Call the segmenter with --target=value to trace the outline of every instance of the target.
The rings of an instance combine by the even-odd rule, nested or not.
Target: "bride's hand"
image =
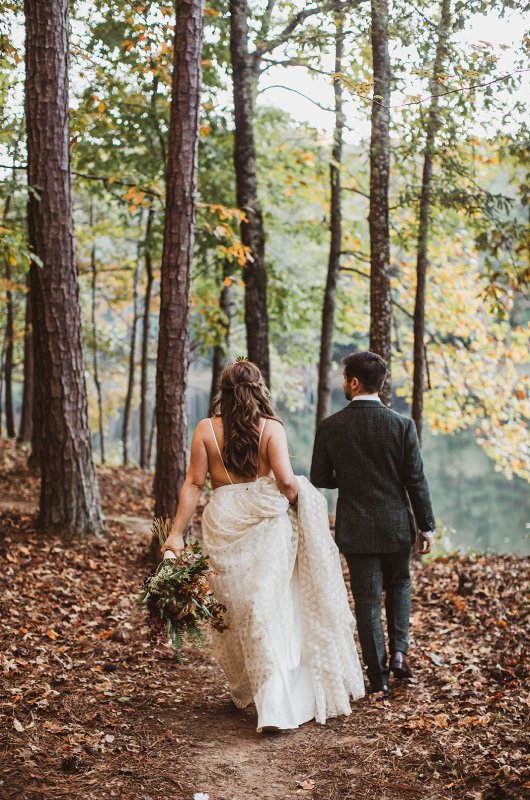
[[[182,536],[173,534],[170,534],[161,549],[162,554],[164,558],[167,551],[170,551],[178,559],[185,546]]]

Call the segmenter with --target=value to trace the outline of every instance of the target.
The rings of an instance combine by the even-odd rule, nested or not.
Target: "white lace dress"
[[[214,654],[226,675],[234,703],[240,708],[255,702],[258,715],[258,731],[270,725],[282,729],[294,728],[311,719],[324,724],[328,717],[351,713],[350,701],[364,696],[363,676],[353,638],[355,623],[349,607],[337,549],[330,533],[325,498],[303,477],[299,477],[298,511],[292,510],[273,479],[265,477],[252,482],[227,485],[216,489],[203,514],[202,523],[205,550],[210,558],[212,587],[218,599],[226,605],[229,630],[213,635]]]

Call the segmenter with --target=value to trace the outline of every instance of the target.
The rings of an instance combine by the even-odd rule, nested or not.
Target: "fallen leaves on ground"
[[[231,707],[223,676],[208,651],[188,651],[186,664],[179,665],[170,646],[152,646],[136,601],[147,567],[148,537],[114,523],[106,535],[73,542],[34,529],[32,516],[13,507],[0,513],[0,554],[3,560],[0,624],[2,698],[0,702],[0,795],[7,800],[39,800],[76,796],[83,800],[167,800],[190,800],[198,793],[215,800],[310,798],[314,800],[393,800],[428,797],[432,800],[522,800],[529,787],[526,773],[528,708],[527,641],[529,617],[529,559],[506,556],[447,557],[427,565],[415,564],[412,659],[418,673],[415,685],[396,685],[390,703],[359,701],[348,719],[331,720],[325,727],[311,723],[296,731],[265,738],[256,734],[253,710],[240,712]],[[112,512],[149,515],[150,475],[109,470],[101,485]],[[35,501],[36,484],[15,447],[0,462],[0,491],[5,502],[7,488],[16,484],[17,496]]]

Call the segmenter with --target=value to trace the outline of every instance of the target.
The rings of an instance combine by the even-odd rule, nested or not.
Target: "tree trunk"
[[[5,338],[5,354],[4,365],[5,387],[5,404],[6,432],[8,438],[15,438],[14,410],[13,405],[12,380],[13,368],[14,336],[14,318],[13,295],[11,284],[12,280],[12,274],[11,265],[7,256],[5,263],[6,295],[6,315]]]
[[[154,211],[150,206],[147,216],[144,246],[144,262],[146,274],[146,284],[144,298],[142,329],[141,372],[140,405],[140,466],[144,469],[148,468],[149,462],[147,453],[148,445],[148,401],[147,397],[149,374],[149,340],[151,299],[153,280],[153,273],[151,249],[151,236]]]
[[[152,460],[152,456],[153,444],[155,439],[156,427],[156,405],[153,409],[151,416],[151,421],[150,430],[147,449],[147,453],[146,468],[150,470]]]
[[[91,272],[91,317],[92,333],[93,355],[93,375],[97,398],[98,414],[98,427],[100,447],[100,453],[101,463],[105,465],[105,455],[103,417],[102,390],[99,376],[98,357],[98,345],[96,315],[97,287],[97,274],[96,245],[94,240],[91,250],[90,260]],[[90,215],[90,225],[93,226],[93,208],[91,204]]]
[[[413,379],[412,416],[415,422],[419,440],[422,441],[423,423],[423,404],[426,368],[425,345],[425,312],[426,282],[428,266],[428,244],[430,221],[432,185],[432,172],[436,138],[440,125],[439,113],[438,80],[442,72],[451,22],[451,0],[442,0],[440,18],[433,71],[429,84],[431,97],[426,126],[426,137],[422,175],[422,184],[420,200],[416,273],[417,279],[414,314]]]
[[[224,315],[225,320],[222,324],[223,330],[222,339],[222,343],[215,346],[213,351],[212,370],[212,380],[210,392],[210,410],[218,388],[218,384],[221,373],[226,365],[230,342],[230,333],[232,306],[232,287],[229,281],[231,266],[229,261],[226,258],[223,263],[223,284],[219,300],[220,308]]]
[[[388,0],[371,0],[371,32],[374,84],[374,96],[371,115],[370,168],[370,200],[369,219],[371,274],[370,295],[370,349],[378,354],[386,361],[388,376],[380,397],[386,405],[391,406],[391,349],[392,301],[390,279],[390,248],[388,198],[390,159],[390,141],[389,136],[390,110],[391,68],[388,47]]]
[[[38,524],[48,530],[55,529],[71,536],[97,532],[103,524],[92,457],[81,336],[81,318],[74,252],[69,145],[68,78],[68,0],[25,0],[26,32],[26,117],[28,156],[28,184],[39,192],[30,192],[28,204],[29,243],[42,265],[31,264],[31,281],[35,376],[35,424],[39,426],[39,439],[47,445],[40,448],[41,486]]]
[[[179,492],[185,477],[187,441],[186,397],[189,356],[189,319],[191,272],[196,204],[198,124],[201,76],[201,58],[204,8],[203,0],[179,0],[175,36],[166,185],[166,203],[161,278],[160,314],[156,382],[157,457],[154,488],[155,498],[155,514],[162,517],[173,516],[176,510]]]
[[[342,107],[342,83],[338,80],[334,80],[335,122],[334,136],[330,168],[330,243],[327,278],[323,302],[319,367],[316,420],[317,424],[330,414],[334,321],[338,278],[340,269],[340,259],[342,236],[341,195],[341,170],[344,118]],[[340,7],[335,13],[335,73],[341,73],[344,42],[343,23]]]
[[[245,213],[247,219],[241,222],[241,239],[244,245],[251,248],[251,258],[244,267],[243,276],[245,284],[245,318],[248,358],[260,368],[267,383],[270,384],[270,372],[267,305],[267,279],[265,261],[265,238],[262,213],[258,198],[258,188],[253,123],[254,104],[253,93],[256,75],[248,49],[247,0],[230,0],[230,42],[235,120],[234,159],[238,207]]]
[[[34,371],[33,354],[33,346],[31,300],[31,293],[29,287],[29,273],[27,279],[26,307],[25,312],[24,353],[24,377],[22,403],[21,417],[19,433],[19,441],[24,442],[31,442],[33,437],[33,415],[32,411],[33,395],[33,375]]]
[[[123,455],[123,465],[127,466],[129,462],[129,455],[128,444],[130,417],[134,388],[136,349],[136,338],[138,322],[138,286],[140,270],[140,252],[138,252],[134,276],[133,299],[133,317],[131,333],[127,390],[124,408],[122,435]],[[140,251],[140,245],[138,245],[138,251]]]

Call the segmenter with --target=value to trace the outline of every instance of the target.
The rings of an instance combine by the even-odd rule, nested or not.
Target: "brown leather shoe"
[[[394,677],[400,679],[411,679],[415,677],[411,669],[407,658],[405,654],[399,651],[396,651],[391,658],[390,666],[390,670]]]

